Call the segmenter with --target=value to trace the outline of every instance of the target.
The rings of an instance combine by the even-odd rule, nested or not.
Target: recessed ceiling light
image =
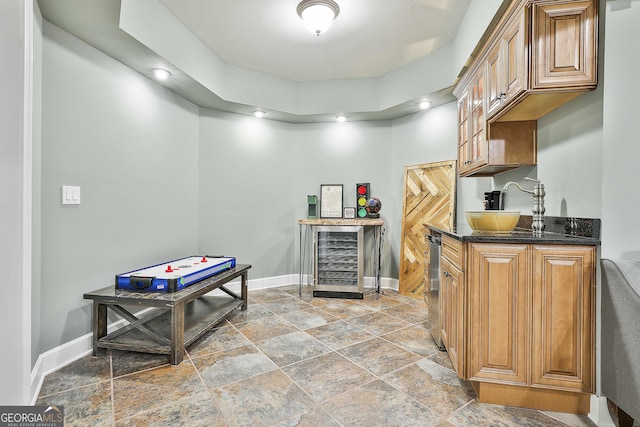
[[[264,117],[266,113],[264,111],[260,110],[255,110],[253,113],[254,116],[258,118],[260,118]]]
[[[156,79],[160,80],[164,80],[168,79],[171,75],[171,73],[167,70],[159,68],[157,68],[152,70]]]
[[[429,108],[431,106],[431,102],[427,101],[423,101],[419,103],[419,105],[420,109],[424,109],[422,110]]]
[[[336,118],[337,121],[340,122],[345,122],[346,120],[346,116],[344,115],[337,115]]]

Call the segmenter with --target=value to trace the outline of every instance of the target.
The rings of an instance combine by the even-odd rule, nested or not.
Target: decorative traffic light
[[[366,206],[369,198],[369,189],[370,183],[356,183],[356,200],[357,218],[366,218],[367,216]]]

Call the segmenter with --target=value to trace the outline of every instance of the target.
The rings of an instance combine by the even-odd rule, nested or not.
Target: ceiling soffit
[[[449,45],[394,69],[381,76],[313,81],[298,81],[226,63],[157,0],[57,0],[39,2],[44,18],[144,75],[151,77],[153,67],[164,67],[172,71],[172,78],[161,84],[199,106],[248,115],[256,108],[265,109],[271,119],[293,122],[319,122],[333,120],[336,114],[344,113],[352,120],[388,120],[416,112],[420,100],[427,98],[435,105],[452,101],[451,86],[459,70],[453,70],[451,49]]]

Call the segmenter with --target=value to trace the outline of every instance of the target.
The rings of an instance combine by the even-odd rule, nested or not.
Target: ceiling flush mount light
[[[264,117],[266,113],[264,111],[260,110],[255,110],[253,113],[254,116],[258,118],[260,118]]]
[[[168,70],[163,69],[159,68],[155,68],[157,69],[153,69],[153,71],[154,75],[157,80],[165,80],[169,78],[171,74]]]
[[[340,11],[339,5],[334,0],[302,0],[297,7],[297,12],[309,30],[318,36],[328,30],[334,20],[338,15]]]
[[[337,121],[340,122],[345,122],[346,120],[346,116],[344,115],[337,115],[336,118]]]
[[[432,104],[428,101],[423,101],[419,103],[420,110],[421,109],[423,110],[429,108],[431,105]]]

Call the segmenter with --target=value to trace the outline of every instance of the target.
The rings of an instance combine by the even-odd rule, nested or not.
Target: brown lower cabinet
[[[528,385],[527,368],[530,321],[529,289],[531,284],[528,258],[530,251],[527,245],[507,244],[469,244],[469,284],[468,288],[469,308],[469,316],[468,329],[469,333],[468,372],[467,379],[517,385]]]
[[[532,301],[533,307],[531,337],[533,357],[531,361],[531,386],[541,387],[588,393],[593,393],[595,385],[595,248],[575,246],[539,246],[535,245],[531,247],[533,264]]]
[[[441,336],[452,363],[460,377],[465,377],[464,363],[465,345],[465,305],[464,276],[461,270],[445,259],[441,259],[441,276],[440,280],[442,295],[441,300],[446,305],[441,308],[441,315],[442,329]]]
[[[459,376],[471,381],[481,402],[518,406],[546,410],[585,414],[589,412],[590,396],[595,387],[595,246],[549,245],[504,243],[460,243],[459,264],[452,263],[444,249],[445,241],[443,237],[443,254],[441,275],[443,330],[444,343]]]

